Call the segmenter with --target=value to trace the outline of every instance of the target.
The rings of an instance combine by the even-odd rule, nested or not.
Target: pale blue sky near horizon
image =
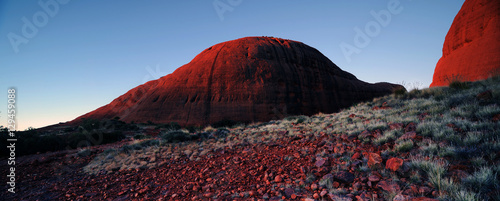
[[[320,0],[312,2],[283,0],[270,1],[258,0],[233,0],[151,1],[46,0],[32,1],[0,0],[0,92],[0,115],[0,125],[7,126],[7,89],[14,86],[17,90],[17,129],[36,128],[71,120],[104,105],[133,88],[148,81],[171,73],[177,68],[187,63],[203,50],[215,44],[248,36],[271,36],[299,41],[317,49],[341,68],[355,75],[358,79],[372,83],[377,82],[408,83],[424,88],[430,85],[436,63],[441,56],[443,43],[448,30],[464,0],[417,0],[343,1]],[[386,23],[383,27],[370,12],[391,14],[390,20],[382,18]],[[366,34],[369,40],[357,45],[354,41],[357,37],[356,27]],[[341,49],[341,44],[350,44],[358,50],[348,57]],[[391,13],[390,5],[399,3],[396,12]]]

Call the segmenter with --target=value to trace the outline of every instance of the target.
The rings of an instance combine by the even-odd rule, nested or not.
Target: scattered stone
[[[380,155],[375,153],[370,153],[368,159],[368,166],[371,168],[373,168],[381,164],[382,163],[382,159]]]
[[[351,158],[351,160],[355,160],[360,158],[361,154],[358,152],[357,152],[353,154]]]
[[[376,175],[370,175],[368,178],[368,180],[372,182],[376,182],[380,181],[380,177]]]
[[[500,121],[500,114],[497,114],[493,116],[492,121],[495,122],[496,122]]]
[[[400,141],[407,140],[411,139],[412,140],[416,138],[417,134],[415,131],[410,131],[412,132],[406,132],[406,133],[397,139]]]
[[[354,191],[357,191],[361,190],[362,186],[363,185],[359,182],[357,182],[352,185]]]
[[[405,124],[399,123],[394,123],[389,125],[389,130],[393,130],[402,129],[404,125]]]
[[[409,196],[400,194],[396,195],[393,199],[393,201],[405,201],[409,200]]]
[[[319,168],[320,167],[321,167],[326,164],[328,159],[327,158],[317,157],[316,159],[315,166]]]
[[[314,183],[310,185],[312,186],[310,187],[313,191],[314,190],[318,189],[318,185]]]
[[[398,184],[394,182],[382,181],[380,181],[377,185],[377,187],[389,192],[396,192],[400,190],[400,188]]]
[[[420,187],[418,191],[419,191],[420,194],[424,195],[428,195],[430,194],[432,190],[428,187],[424,186],[423,186],[421,187]]]
[[[320,194],[321,197],[325,196],[328,192],[326,191],[328,190],[323,189]]]
[[[405,132],[409,132],[416,131],[416,124],[414,122],[410,122],[405,128]]]
[[[352,183],[354,181],[355,177],[355,175],[349,172],[344,171],[340,171],[333,174],[334,179],[342,183]]]
[[[319,194],[318,193],[314,193],[313,198],[316,199],[320,198]]]
[[[354,200],[352,198],[341,195],[333,194],[329,193],[331,194],[328,194],[328,195],[331,200],[338,201],[350,201]]]
[[[275,177],[274,181],[277,183],[283,182],[282,181],[282,177],[279,175]]]
[[[285,191],[285,195],[287,198],[291,198],[292,196],[295,192],[293,188],[286,188]]]
[[[403,164],[403,159],[397,158],[389,158],[391,159],[387,160],[386,165],[386,169],[392,170],[393,171],[397,171]]]
[[[418,198],[413,198],[409,201],[438,201],[440,200],[429,198],[424,197],[420,197]]]

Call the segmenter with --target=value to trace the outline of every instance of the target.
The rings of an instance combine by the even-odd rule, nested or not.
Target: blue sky
[[[172,72],[177,68],[187,63],[199,53],[214,44],[247,36],[271,36],[300,41],[317,49],[341,68],[368,82],[379,82],[408,83],[426,88],[431,82],[434,68],[440,57],[445,36],[464,0],[413,0],[345,1],[322,0],[314,1],[280,0],[271,1],[257,0],[206,0],[170,1],[150,0],[146,1],[118,0],[101,1],[97,0],[44,0],[34,1],[0,0],[0,90],[4,91],[0,104],[0,125],[7,126],[7,89],[14,86],[17,90],[17,130],[23,130],[30,126],[35,128],[70,120],[106,104],[134,87]],[[371,12],[378,13],[390,13],[390,21],[384,14],[381,18],[383,26]],[[356,48],[355,53],[347,54],[341,49],[347,45]],[[369,42],[361,40],[357,28],[368,37]]]

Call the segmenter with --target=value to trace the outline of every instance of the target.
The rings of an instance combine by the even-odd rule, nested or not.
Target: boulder
[[[500,0],[466,0],[454,20],[446,36],[443,48],[443,53],[436,66],[430,87],[441,86],[446,86],[453,81],[473,81],[485,79],[500,74]]]
[[[214,45],[200,53],[190,62],[177,69],[172,73],[134,88],[110,103],[75,119],[72,123],[77,123],[85,118],[94,119],[111,119],[117,117],[126,122],[142,122],[165,123],[176,122],[182,126],[193,125],[202,126],[226,120],[245,123],[257,121],[266,121],[283,118],[290,115],[312,115],[320,112],[327,113],[332,113],[358,102],[370,100],[375,97],[389,94],[403,86],[386,83],[371,84],[359,80],[353,75],[342,70],[317,50],[300,42],[270,37],[247,37]]]

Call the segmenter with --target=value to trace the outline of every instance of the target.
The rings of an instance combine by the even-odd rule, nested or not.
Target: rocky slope
[[[445,39],[443,50],[443,54],[436,66],[431,87],[436,86],[444,86],[455,80],[470,81],[485,79],[491,76],[500,74],[500,0],[466,0],[459,12],[456,16]]]
[[[361,81],[351,74],[343,71],[317,50],[300,42],[268,37],[247,37],[214,45],[200,53],[189,63],[179,68],[174,72],[157,80],[148,82],[133,89],[113,101],[109,104],[82,116],[72,122],[78,122],[84,118],[102,119],[118,117],[122,120],[128,122],[142,122],[151,121],[155,123],[163,123],[176,122],[182,125],[205,125],[223,120],[230,120],[242,122],[265,121],[273,119],[280,119],[289,115],[311,115],[320,112],[330,113],[349,106],[357,102],[369,100],[375,97],[389,94],[396,88],[402,86],[386,83],[370,84]]]
[[[16,159],[16,194],[7,193],[5,185],[0,186],[0,197],[5,199],[24,200],[278,200],[418,200],[499,200],[500,181],[500,79],[462,85],[458,88],[434,88],[378,98],[332,114],[318,114],[310,117],[302,116],[289,117],[281,120],[218,129],[208,128],[196,134],[205,137],[192,141],[178,143],[165,141],[168,131],[164,131],[161,138],[120,142],[115,144],[95,146],[81,151],[65,151],[20,157]],[[0,175],[8,175],[8,169],[1,166]],[[6,164],[6,160],[0,160],[0,164]]]

